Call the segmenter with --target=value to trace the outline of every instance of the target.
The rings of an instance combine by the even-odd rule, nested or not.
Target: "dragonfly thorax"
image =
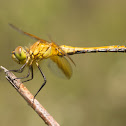
[[[24,64],[26,61],[26,51],[22,46],[18,46],[12,53],[12,56],[13,60],[20,64]]]

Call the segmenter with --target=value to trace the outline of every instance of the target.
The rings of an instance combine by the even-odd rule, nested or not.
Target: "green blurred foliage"
[[[49,40],[48,33],[57,44],[66,44],[66,45],[86,47],[93,46],[116,45],[116,44],[125,45],[126,37],[126,13],[125,9],[126,5],[126,1],[122,0],[56,0],[19,0],[7,0],[3,1],[1,0],[0,5],[0,64],[9,69],[15,69],[21,67],[11,60],[11,52],[17,45],[28,46],[34,43],[35,41],[18,33],[8,26],[8,23],[11,23],[27,32],[34,34],[44,39]],[[61,126],[112,126],[125,126],[126,124],[126,73],[126,59],[124,53],[98,53],[94,54],[86,54],[71,56],[76,64],[75,68],[72,64],[73,70],[73,77],[69,80],[64,80],[53,75],[46,68],[45,64],[42,65],[43,70],[48,80],[46,85],[39,94],[37,98],[54,118],[58,121]],[[0,97],[1,101],[0,108],[0,126],[24,126],[45,125],[43,121],[37,115],[8,83],[4,77],[4,73],[0,72]],[[34,95],[43,82],[43,80],[36,68],[35,73],[34,80],[26,83],[25,84]],[[18,76],[23,76],[22,74],[18,74]]]

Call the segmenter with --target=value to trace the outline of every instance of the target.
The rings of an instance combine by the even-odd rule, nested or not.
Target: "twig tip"
[[[4,72],[7,72],[8,71],[5,67],[1,66],[0,67],[0,68],[4,70]]]

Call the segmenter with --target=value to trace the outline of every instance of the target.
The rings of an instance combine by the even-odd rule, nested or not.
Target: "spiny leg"
[[[25,78],[29,77],[30,73],[31,70],[31,78],[27,80],[23,81],[23,83],[29,81],[33,79],[33,66],[29,66],[29,71],[26,77]]]
[[[35,95],[34,98],[35,100],[35,98],[40,91],[44,86],[45,85],[47,80],[46,79],[46,78],[41,69],[37,62],[36,63],[36,64],[40,72],[44,79],[44,83],[42,84],[40,88]]]
[[[21,82],[24,82],[22,83],[29,81],[33,79],[33,66],[29,66],[29,69],[27,75],[25,77],[15,78],[12,80],[19,79],[24,79],[29,77],[30,75],[30,71],[31,73],[31,78],[27,80]]]
[[[25,64],[18,69],[16,70],[8,70],[14,72],[22,73],[24,69],[27,64],[26,62]]]

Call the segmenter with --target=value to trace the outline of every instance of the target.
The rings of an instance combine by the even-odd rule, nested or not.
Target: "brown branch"
[[[34,109],[34,110],[41,118],[42,119],[43,119],[45,123],[49,126],[60,126],[53,118],[40,103],[35,99],[34,98],[34,97],[29,91],[23,84],[20,79],[13,79],[17,77],[16,76],[5,68],[1,66],[1,67],[4,71],[6,75],[5,78],[6,76],[6,78],[17,91],[26,101],[29,105],[30,106]],[[33,101],[34,99],[34,103]]]

